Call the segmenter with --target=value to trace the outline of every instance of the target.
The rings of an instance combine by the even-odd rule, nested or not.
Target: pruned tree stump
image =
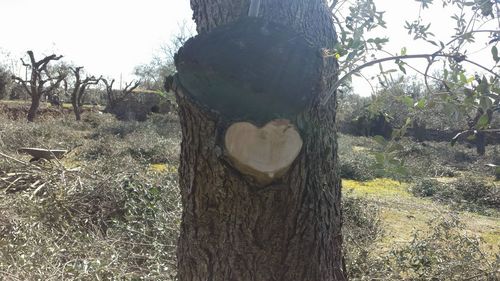
[[[33,157],[30,161],[30,162],[35,161],[42,159],[50,160],[53,159],[60,159],[68,152],[67,150],[57,149],[53,149],[33,148],[29,148],[26,147],[18,149],[18,152],[22,153],[26,153],[32,156]]]

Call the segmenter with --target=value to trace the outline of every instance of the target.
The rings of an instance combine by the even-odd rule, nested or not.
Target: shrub
[[[433,179],[421,179],[411,185],[410,190],[413,195],[421,197],[430,197],[436,194],[442,187],[440,183],[437,180]]]
[[[425,179],[419,180],[412,185],[410,190],[414,195],[422,197],[432,197],[433,199],[443,203],[450,204],[459,209],[464,210],[484,212],[488,213],[487,208],[500,209],[500,188],[483,180],[473,177],[467,176],[469,177],[463,177],[449,183],[440,183],[436,180],[430,179]]]
[[[468,205],[481,207],[488,207],[500,209],[500,188],[483,180],[472,177],[465,177],[448,185],[450,191],[445,194],[441,194],[441,198],[455,201],[469,209]]]
[[[373,170],[375,163],[374,159],[364,153],[354,153],[354,152],[348,155],[344,155],[340,156],[341,177],[347,179],[351,179],[361,181],[366,181],[375,178],[375,174]]]
[[[174,163],[169,166],[175,167],[178,160],[179,132],[161,137],[156,133],[154,125],[145,123],[140,125],[134,122],[119,122],[109,115],[90,115],[82,122],[59,120],[52,122],[39,121],[32,124],[10,121],[0,116],[0,142],[3,152],[16,157],[15,153],[21,138],[23,145],[44,146],[61,145],[66,148],[75,148],[59,163],[21,164],[8,158],[0,157],[0,276],[15,280],[175,280],[176,264],[175,254],[181,214],[181,209],[175,168],[159,172],[150,168],[148,161],[159,158]],[[5,192],[5,182],[14,184]],[[144,156],[136,156],[138,150]],[[90,130],[99,132],[93,135]]]
[[[464,225],[455,217],[449,215],[443,217],[434,219],[429,222],[430,232],[426,234],[415,232],[412,240],[408,245],[392,251],[390,255],[386,257],[388,265],[393,269],[392,278],[399,280],[497,280],[498,274],[497,270],[500,265],[500,256],[497,256],[497,260],[491,264],[487,259],[487,255],[481,250],[481,240],[478,238],[466,233]]]
[[[382,230],[379,217],[379,209],[374,205],[369,203],[364,199],[353,197],[348,193],[343,196],[342,204],[343,210],[343,227],[344,249],[346,264],[350,278],[359,278],[364,276],[372,270],[373,262],[369,254],[374,250],[374,243],[382,235]]]

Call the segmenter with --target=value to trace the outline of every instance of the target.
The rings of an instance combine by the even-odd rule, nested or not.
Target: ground
[[[175,280],[175,252],[181,211],[177,183],[181,134],[177,116],[152,114],[145,123],[117,121],[113,116],[90,111],[84,113],[82,122],[76,122],[70,112],[53,111],[31,124],[10,114],[11,108],[21,106],[0,102],[0,125],[0,232],[0,280],[99,280],[118,279]],[[473,149],[460,145],[452,148],[446,143],[419,144],[403,138],[400,158],[405,158],[406,174],[397,174],[377,166],[374,155],[381,148],[373,139],[340,135],[339,140],[342,166],[345,222],[344,232],[350,276],[354,280],[426,280],[433,277],[439,280],[458,280],[450,272],[460,273],[462,277],[474,271],[471,280],[494,280],[500,249],[500,210],[497,204],[499,183],[491,170],[483,167],[485,163],[498,161],[500,147],[488,146],[485,158],[476,156]],[[70,150],[60,161],[29,163],[30,157],[16,152],[22,146]],[[417,196],[423,191],[418,186],[430,187],[433,195]],[[427,182],[444,184],[427,186]]]
[[[491,254],[500,253],[500,216],[487,216],[472,212],[463,211],[461,212],[456,212],[448,206],[435,202],[430,199],[419,198],[412,195],[408,190],[408,184],[390,179],[377,179],[365,182],[360,182],[352,180],[343,180],[344,192],[352,192],[349,196],[361,197],[374,204],[380,207],[380,217],[382,222],[382,226],[385,231],[384,238],[377,242],[381,251],[387,250],[391,248],[393,244],[409,242],[413,235],[415,230],[428,231],[428,222],[440,214],[444,214],[452,212],[466,225],[466,228],[472,235],[480,237],[484,240],[485,251]]]

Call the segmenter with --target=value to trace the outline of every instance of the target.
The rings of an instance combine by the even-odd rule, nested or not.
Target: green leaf
[[[405,96],[402,98],[402,102],[406,105],[411,108],[411,106],[412,108],[414,104],[414,100],[411,97],[407,96]]]
[[[480,81],[480,84],[476,87],[476,91],[482,94],[487,94],[489,92],[489,88],[490,88],[486,77],[484,75]]]
[[[384,146],[388,143],[387,142],[383,136],[377,135],[373,137],[376,142],[383,146]]]
[[[151,188],[149,191],[149,193],[153,195],[154,196],[159,195],[160,193],[159,189],[157,188]]]
[[[383,164],[385,161],[385,155],[382,153],[375,153],[375,157],[378,164]]]
[[[425,98],[420,99],[417,103],[415,103],[414,107],[419,109],[423,109],[425,108],[425,104],[426,102]]]
[[[465,84],[467,83],[467,79],[464,73],[462,71],[459,75],[460,81]]]
[[[472,141],[476,140],[476,135],[471,135],[466,138],[468,141]]]
[[[488,127],[489,123],[489,118],[487,114],[485,114],[481,116],[476,125],[478,126],[475,126],[479,129],[484,129]]]
[[[396,151],[403,151],[404,149],[404,148],[401,144],[397,143],[392,143],[385,152],[390,153]]]
[[[485,96],[482,96],[480,99],[480,107],[485,110],[486,110],[492,107],[493,106],[493,102],[492,101],[489,97]]]
[[[435,41],[431,40],[425,40],[428,42],[432,44],[433,45],[438,46],[438,45]],[[434,34],[430,33],[428,33],[432,35]]]
[[[498,50],[496,46],[493,46],[491,50],[492,55],[493,57],[493,59],[497,64],[500,60],[500,56],[499,58]]]
[[[410,117],[408,117],[405,122],[405,123],[404,127],[408,127],[410,124],[411,126],[412,120]]]
[[[401,55],[404,56],[407,54],[407,48],[405,47],[404,46],[401,50]]]
[[[407,73],[406,74],[406,69],[404,68],[402,64],[398,64],[399,69],[406,75]]]

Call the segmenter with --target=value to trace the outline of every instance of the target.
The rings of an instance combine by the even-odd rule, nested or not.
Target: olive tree
[[[62,56],[57,56],[54,54],[37,61],[32,50],[26,52],[29,57],[29,61],[27,64],[22,58],[21,60],[24,66],[28,68],[30,72],[29,79],[26,80],[15,75],[12,76],[13,79],[21,84],[31,98],[31,105],[28,112],[27,120],[32,123],[35,119],[37,110],[40,104],[40,101],[43,96],[50,93],[57,88],[66,75],[63,73],[59,73],[55,76],[51,75],[48,70],[48,66],[51,61],[56,61],[62,58]]]
[[[342,254],[340,173],[337,157],[337,139],[335,122],[336,94],[324,103],[320,102],[332,93],[338,70],[336,59],[326,50],[334,47],[337,39],[330,11],[324,0],[190,0],[198,35],[187,41],[176,56],[177,73],[171,86],[176,93],[182,130],[181,161],[179,171],[183,211],[178,250],[178,276],[180,280],[346,280],[346,274]]]

